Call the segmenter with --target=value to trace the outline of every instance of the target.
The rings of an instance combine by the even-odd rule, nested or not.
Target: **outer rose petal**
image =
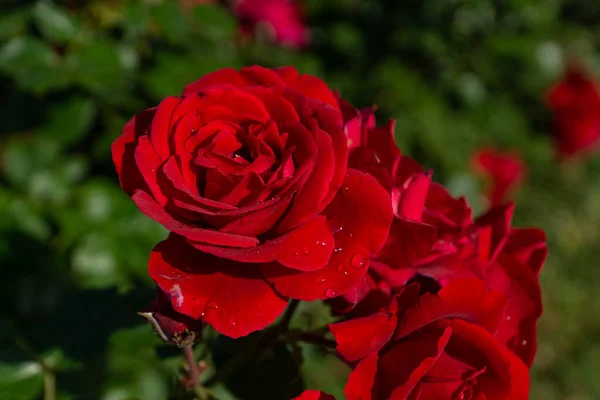
[[[512,256],[502,253],[498,258],[489,268],[487,279],[489,287],[502,292],[510,299],[504,320],[495,336],[502,343],[507,345],[527,366],[531,366],[536,352],[536,324],[543,311],[540,287],[536,273]]]
[[[477,218],[476,225],[480,227],[492,227],[489,260],[490,262],[495,259],[506,242],[510,230],[510,226],[514,211],[514,203],[510,202],[506,204],[492,208],[483,215]]]
[[[162,291],[169,297],[175,311],[210,324],[219,332],[229,337],[236,338],[264,328],[274,321],[284,310],[288,303],[287,299],[277,294],[262,278],[257,267],[252,265],[239,263],[215,257],[198,251],[186,243],[184,238],[171,234],[166,240],[159,243],[152,252],[149,263],[149,274]]]
[[[448,353],[459,358],[463,358],[486,367],[485,372],[477,377],[478,385],[484,392],[488,400],[527,400],[529,391],[529,372],[526,366],[503,345],[481,327],[459,319],[446,321],[452,329],[453,334],[451,340],[446,349]],[[478,356],[474,357],[473,349],[477,349]]]
[[[502,318],[507,304],[507,298],[500,292],[489,290],[484,281],[476,278],[458,278],[450,281],[436,294],[425,293],[419,298],[417,303],[406,311],[399,324],[398,329],[394,336],[395,339],[400,339],[433,322],[445,318],[459,318],[480,325],[491,333],[495,333]]]
[[[352,362],[364,357],[371,353],[379,351],[391,338],[397,325],[397,319],[395,310],[383,310],[366,317],[353,319],[335,324],[330,324],[329,328],[338,344],[336,349],[346,360]]]
[[[303,74],[299,74],[295,68],[290,66],[274,69],[273,71],[278,74],[285,83],[307,97],[322,101],[336,108],[339,108],[338,102],[336,97],[327,84],[318,78],[310,75]]]
[[[365,274],[368,268],[370,254],[381,248],[387,237],[392,219],[392,209],[389,195],[373,176],[350,169],[343,184],[343,188],[324,212],[333,230],[336,249],[332,255],[328,264],[322,269],[310,272],[284,271],[281,267],[271,264],[262,265],[261,270],[266,279],[283,295],[306,301],[335,297],[349,289]]]
[[[373,353],[357,364],[356,368],[352,372],[349,377],[344,392],[347,400],[377,400],[378,396],[373,396],[373,390],[375,382],[375,376],[377,372],[378,357],[377,353]]]
[[[335,400],[335,398],[331,395],[315,390],[306,390],[299,396],[291,400]]]
[[[317,216],[290,232],[273,240],[252,248],[219,247],[197,242],[190,242],[194,247],[207,253],[241,262],[265,263],[276,261],[286,267],[303,271],[309,271],[321,269],[328,263],[334,247],[334,241],[325,217]]]
[[[388,351],[381,355],[381,359],[379,367],[378,381],[380,390],[380,398],[388,398],[392,400],[404,400],[411,394],[419,382],[436,362],[450,340],[452,328],[430,332],[426,332],[411,339],[394,344]]]
[[[216,84],[231,84],[237,86],[245,86],[246,82],[240,75],[238,71],[233,68],[224,68],[205,75],[196,81],[189,84],[184,88],[183,95],[196,92],[208,86]]]

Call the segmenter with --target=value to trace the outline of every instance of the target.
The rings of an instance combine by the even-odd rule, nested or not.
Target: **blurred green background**
[[[482,183],[469,171],[469,158],[475,149],[487,145],[519,150],[529,167],[528,179],[517,198],[515,225],[542,227],[548,234],[550,256],[542,275],[545,311],[539,326],[539,351],[532,373],[532,399],[600,400],[600,303],[594,295],[600,292],[600,158],[560,166],[554,159],[549,133],[551,119],[543,98],[547,88],[561,76],[566,59],[575,58],[597,72],[600,65],[600,3],[596,0],[328,0],[306,0],[302,2],[312,41],[307,50],[295,51],[270,44],[260,35],[253,41],[239,41],[237,22],[224,3],[185,8],[176,1],[0,1],[0,11],[0,400],[50,399],[54,387],[58,399],[149,400],[192,398],[180,385],[182,358],[176,349],[163,346],[137,312],[155,297],[154,287],[145,270],[150,249],[167,234],[163,228],[141,214],[119,187],[110,156],[110,145],[130,116],[167,96],[179,94],[185,84],[217,68],[255,64],[267,66],[295,65],[302,72],[320,76],[358,107],[378,104],[380,120],[397,119],[397,140],[403,151],[435,171],[434,178],[448,185],[454,194],[466,194],[477,212],[483,210]],[[266,386],[270,391],[239,398],[285,399],[307,386],[339,394],[347,370],[331,367],[337,362],[311,347],[275,349],[238,374],[229,391],[217,389],[218,398],[227,400]],[[217,365],[245,343],[233,343],[206,332],[214,354],[207,360]],[[317,326],[328,319],[325,307],[309,303],[295,322]]]

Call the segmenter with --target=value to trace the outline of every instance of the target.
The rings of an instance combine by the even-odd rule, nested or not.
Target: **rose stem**
[[[194,392],[199,400],[209,400],[209,396],[205,389],[202,386],[200,382],[200,374],[193,350],[192,345],[186,345],[182,348],[185,356],[186,362],[188,367],[190,378],[192,382]]]

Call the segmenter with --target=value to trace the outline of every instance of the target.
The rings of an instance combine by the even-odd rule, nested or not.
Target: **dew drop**
[[[343,188],[344,192],[348,192],[349,191],[349,187],[347,186]]]
[[[205,312],[201,312],[200,316],[201,318],[205,316]]]
[[[353,268],[357,269],[361,269],[365,267],[366,266],[368,261],[367,256],[361,253],[357,253],[352,256],[350,264]]]
[[[521,343],[522,346],[526,346],[527,344],[527,340],[522,340]]]
[[[212,302],[208,302],[205,307],[206,311],[211,310],[215,310],[219,308],[217,303]]]
[[[303,250],[303,254],[305,255],[309,255],[309,250],[308,248],[304,248]]]
[[[256,254],[260,254],[262,252],[258,249],[253,249],[252,252]]]
[[[299,257],[299,252],[296,252],[294,253],[296,257]]]
[[[322,241],[318,241],[315,243],[323,247],[327,246],[326,245],[326,242]]]
[[[315,282],[318,284],[323,284],[328,280],[324,277],[320,277],[322,278],[318,278]]]
[[[231,326],[234,327],[237,325],[236,321],[231,321]]]
[[[510,321],[511,320],[511,316],[506,316],[506,321]]]
[[[343,248],[342,247],[334,249],[334,253],[337,253],[343,251]]]
[[[329,298],[333,298],[333,297],[337,296],[337,292],[333,289],[327,289],[325,292],[325,297]]]

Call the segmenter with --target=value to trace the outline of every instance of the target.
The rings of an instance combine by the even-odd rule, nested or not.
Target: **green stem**
[[[192,382],[192,387],[196,396],[197,396],[198,400],[209,400],[210,396],[200,382],[200,374],[193,350],[192,345],[187,345],[182,348],[184,353],[187,365],[190,378]]]

